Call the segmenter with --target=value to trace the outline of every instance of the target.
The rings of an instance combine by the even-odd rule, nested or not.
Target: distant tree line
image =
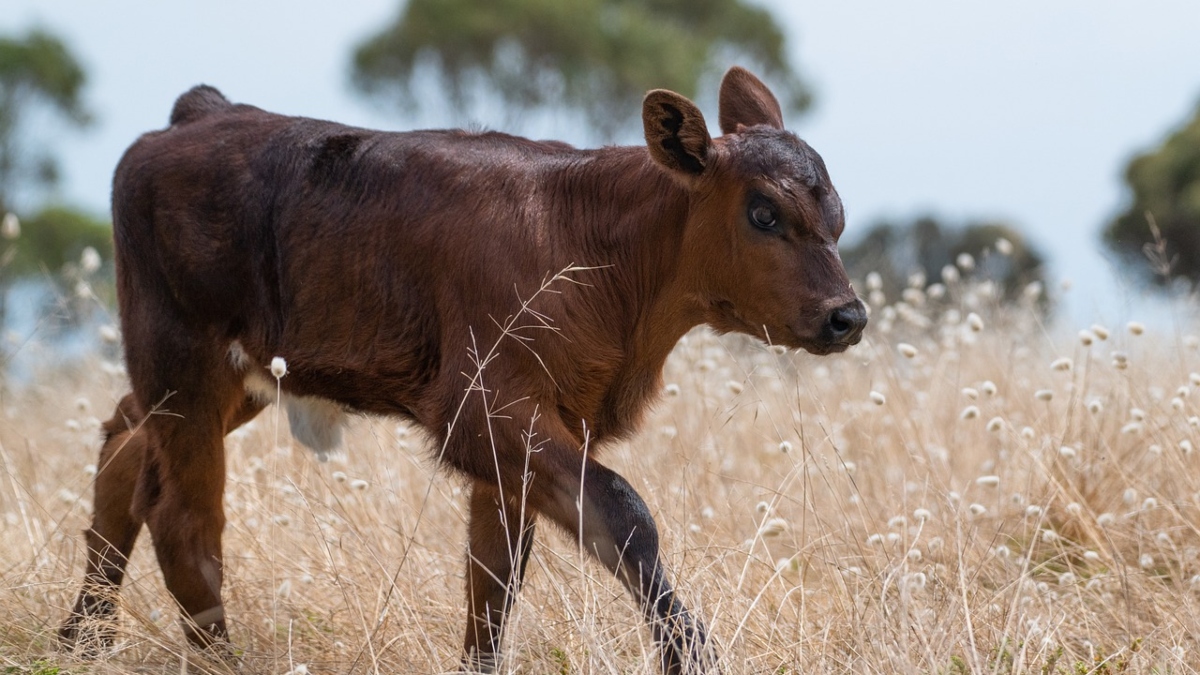
[[[1129,194],[1129,205],[1103,229],[1103,240],[1139,278],[1164,286],[1172,279],[1185,279],[1193,283],[1200,281],[1200,103],[1189,121],[1171,133],[1156,147],[1135,157],[1127,165],[1124,178]]]
[[[853,279],[863,280],[872,272],[878,274],[882,292],[887,298],[898,299],[904,288],[913,285],[914,275],[928,284],[940,282],[943,268],[953,267],[956,274],[968,275],[975,280],[989,280],[995,283],[1000,293],[1000,299],[1010,301],[1019,298],[1029,284],[1044,281],[1044,257],[1017,229],[1007,223],[986,221],[947,224],[931,216],[923,216],[905,221],[881,221],[872,226],[854,244],[842,247],[842,258]]]

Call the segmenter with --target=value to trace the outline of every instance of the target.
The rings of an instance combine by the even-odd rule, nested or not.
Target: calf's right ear
[[[643,103],[643,119],[646,142],[651,156],[656,162],[671,171],[689,176],[698,176],[705,170],[711,145],[711,139],[702,113],[690,100],[674,92],[663,90],[651,90],[645,97]]]

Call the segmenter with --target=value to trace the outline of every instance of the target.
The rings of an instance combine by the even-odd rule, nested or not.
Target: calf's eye
[[[768,204],[761,202],[756,202],[751,205],[749,211],[749,217],[752,223],[757,227],[763,229],[774,229],[776,222],[776,215],[774,209]]]

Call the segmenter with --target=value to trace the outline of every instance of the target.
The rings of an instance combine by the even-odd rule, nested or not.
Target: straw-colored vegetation
[[[666,390],[640,436],[605,450],[603,460],[629,478],[654,511],[675,582],[685,600],[706,618],[728,673],[1182,673],[1200,666],[1200,531],[1200,340],[1134,325],[1047,330],[1032,306],[997,309],[988,284],[968,284],[952,277],[947,284],[916,283],[902,299],[875,296],[868,338],[845,355],[823,358],[771,351],[746,340],[696,331],[680,344],[665,371]],[[226,597],[242,673],[433,673],[456,668],[463,625],[464,496],[460,480],[434,468],[422,434],[394,420],[360,419],[352,426],[346,455],[322,464],[291,441],[274,408],[228,438]],[[85,364],[51,368],[3,393],[0,466],[0,667],[15,673],[180,672],[181,634],[145,534],[133,558],[121,604],[120,637],[113,652],[90,664],[56,652],[54,632],[71,603],[82,570],[99,423],[126,388],[119,370],[98,357]],[[620,585],[560,533],[543,526],[508,632],[503,673],[655,673],[657,664],[647,631]]]

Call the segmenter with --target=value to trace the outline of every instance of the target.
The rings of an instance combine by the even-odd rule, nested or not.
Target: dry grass
[[[1072,334],[1050,337],[1028,310],[995,311],[986,286],[953,286],[936,307],[917,292],[885,310],[878,301],[867,342],[845,355],[823,359],[771,352],[744,340],[693,333],[678,348],[666,370],[667,393],[636,440],[606,449],[604,460],[631,480],[654,512],[674,579],[686,601],[706,617],[728,673],[854,672],[981,673],[1190,672],[1200,664],[1200,555],[1200,375],[1195,339],[1118,328],[1087,347]],[[423,438],[391,420],[358,419],[348,438],[349,455],[321,465],[288,439],[271,410],[228,439],[226,594],[233,638],[245,654],[240,672],[425,673],[451,671],[458,663],[463,616],[464,499],[459,481],[432,468]],[[134,555],[121,606],[121,637],[114,652],[91,664],[55,652],[54,630],[66,614],[81,574],[98,424],[124,390],[123,380],[97,358],[82,368],[47,373],[4,394],[0,427],[0,575],[0,659],[7,672],[178,672],[184,647],[146,535]],[[645,629],[619,585],[560,534],[542,527],[525,588],[508,629],[503,673],[655,673],[656,661]],[[981,331],[972,330],[971,308],[984,317]]]

